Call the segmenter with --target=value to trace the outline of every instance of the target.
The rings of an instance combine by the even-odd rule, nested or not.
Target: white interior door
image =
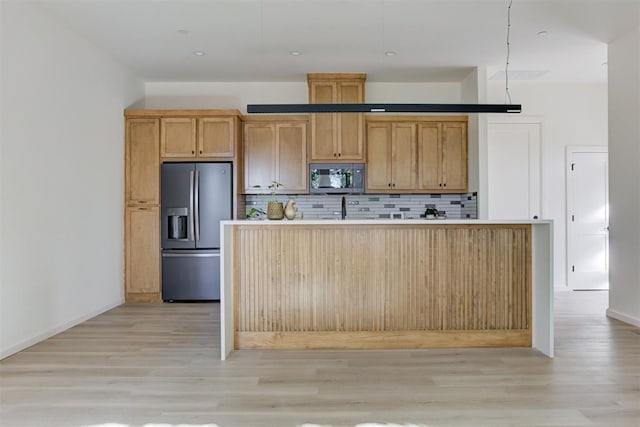
[[[609,214],[608,209],[608,155],[605,147],[599,147],[577,148],[569,147],[567,154],[568,163],[567,168],[567,201],[568,275],[567,280],[569,288],[574,290],[595,289],[608,289],[608,250],[609,246],[608,237]]]
[[[526,123],[516,122],[512,123],[494,122],[489,121],[488,126],[488,218],[504,220],[513,219],[541,219],[540,189],[541,185],[540,168],[541,126],[540,122],[532,123]]]

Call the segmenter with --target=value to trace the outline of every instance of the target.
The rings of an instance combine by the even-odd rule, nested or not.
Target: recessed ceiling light
[[[177,30],[178,33],[182,35],[186,35],[189,34],[189,30],[184,29],[181,29]]]
[[[293,56],[299,56],[303,53],[299,51],[297,51],[293,50],[295,51],[290,51],[289,54]]]
[[[536,33],[540,36],[546,36],[550,33],[548,31],[544,30],[543,30]]]
[[[194,50],[193,55],[198,56],[204,56],[206,53],[202,51],[195,51]]]
[[[386,51],[385,54],[387,56],[396,56],[397,54],[397,52],[393,51]]]

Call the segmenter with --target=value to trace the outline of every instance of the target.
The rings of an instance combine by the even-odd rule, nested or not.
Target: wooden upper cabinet
[[[367,155],[366,180],[366,186],[367,190],[390,190],[392,177],[391,166],[391,123],[367,123]]]
[[[161,157],[166,159],[177,158],[233,158],[235,154],[236,138],[236,118],[232,117],[166,117],[161,119],[161,135],[160,139]]]
[[[360,113],[342,113],[337,115],[337,128],[340,132],[338,140],[339,142],[338,154],[340,159],[347,160],[364,160],[364,114]],[[364,102],[364,82],[354,81],[342,81],[337,83],[338,103],[342,103],[355,104]]]
[[[311,115],[310,161],[364,161],[364,115],[360,113],[317,113]],[[309,98],[309,103],[363,103],[365,74],[308,74]]]
[[[198,150],[197,155],[200,157],[233,157],[235,153],[235,143],[236,139],[235,124],[235,118],[222,118],[206,117],[198,119]]]
[[[392,172],[391,186],[392,190],[416,190],[416,125],[412,123],[394,123],[392,126],[391,158]]]
[[[467,125],[463,123],[444,123],[442,130],[442,163],[443,169],[442,173],[443,187],[446,191],[466,192],[468,184],[467,134]]]
[[[283,193],[307,193],[307,122],[289,122],[279,121],[245,123],[243,135],[244,147],[244,193],[249,194],[263,194],[271,192],[268,187],[274,180],[284,185],[276,192]]]
[[[418,155],[418,189],[438,192],[442,189],[441,172],[441,157],[440,144],[442,123],[422,123],[418,125],[417,147]]]
[[[306,123],[294,123],[292,124],[276,124],[276,168],[275,172],[276,180],[284,186],[280,190],[285,193],[296,192],[307,192],[307,179],[308,175],[306,159],[307,155],[306,151],[307,139]]]
[[[275,157],[275,125],[268,123],[245,123],[243,135],[244,163],[244,175],[245,193],[268,193],[268,187],[274,179]]]
[[[418,125],[418,190],[449,193],[463,193],[467,191],[468,174],[467,157],[467,124],[460,122],[444,122],[440,123],[422,123]]]
[[[126,119],[125,153],[125,200],[127,204],[140,204],[157,205],[159,201],[159,190],[160,184],[159,169],[159,131],[160,127],[158,119]]]
[[[392,192],[397,191],[413,191],[416,187],[416,125],[409,123],[374,123],[367,124],[367,190]]]
[[[367,191],[374,192],[437,193],[465,193],[467,189],[467,127],[466,118],[448,117],[449,121],[420,116],[392,117],[371,117],[367,122]]]
[[[161,118],[161,137],[160,139],[161,153],[162,158],[175,157],[196,157],[196,118]]]

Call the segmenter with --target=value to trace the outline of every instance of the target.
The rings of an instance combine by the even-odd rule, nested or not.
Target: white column
[[[640,327],[640,26],[609,44],[608,55],[609,152],[610,185],[610,287],[608,315],[609,316]]]

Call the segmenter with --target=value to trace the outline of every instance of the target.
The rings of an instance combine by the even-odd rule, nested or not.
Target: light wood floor
[[[552,360],[530,349],[497,349],[382,351],[238,351],[226,362],[219,361],[219,304],[123,305],[0,362],[1,396],[0,425],[4,427],[23,426],[71,427],[108,424],[130,426],[146,425],[287,426],[312,425],[353,426],[367,422],[388,425],[461,426],[640,426],[640,329],[605,317],[607,292],[566,293],[557,297],[556,358]]]

